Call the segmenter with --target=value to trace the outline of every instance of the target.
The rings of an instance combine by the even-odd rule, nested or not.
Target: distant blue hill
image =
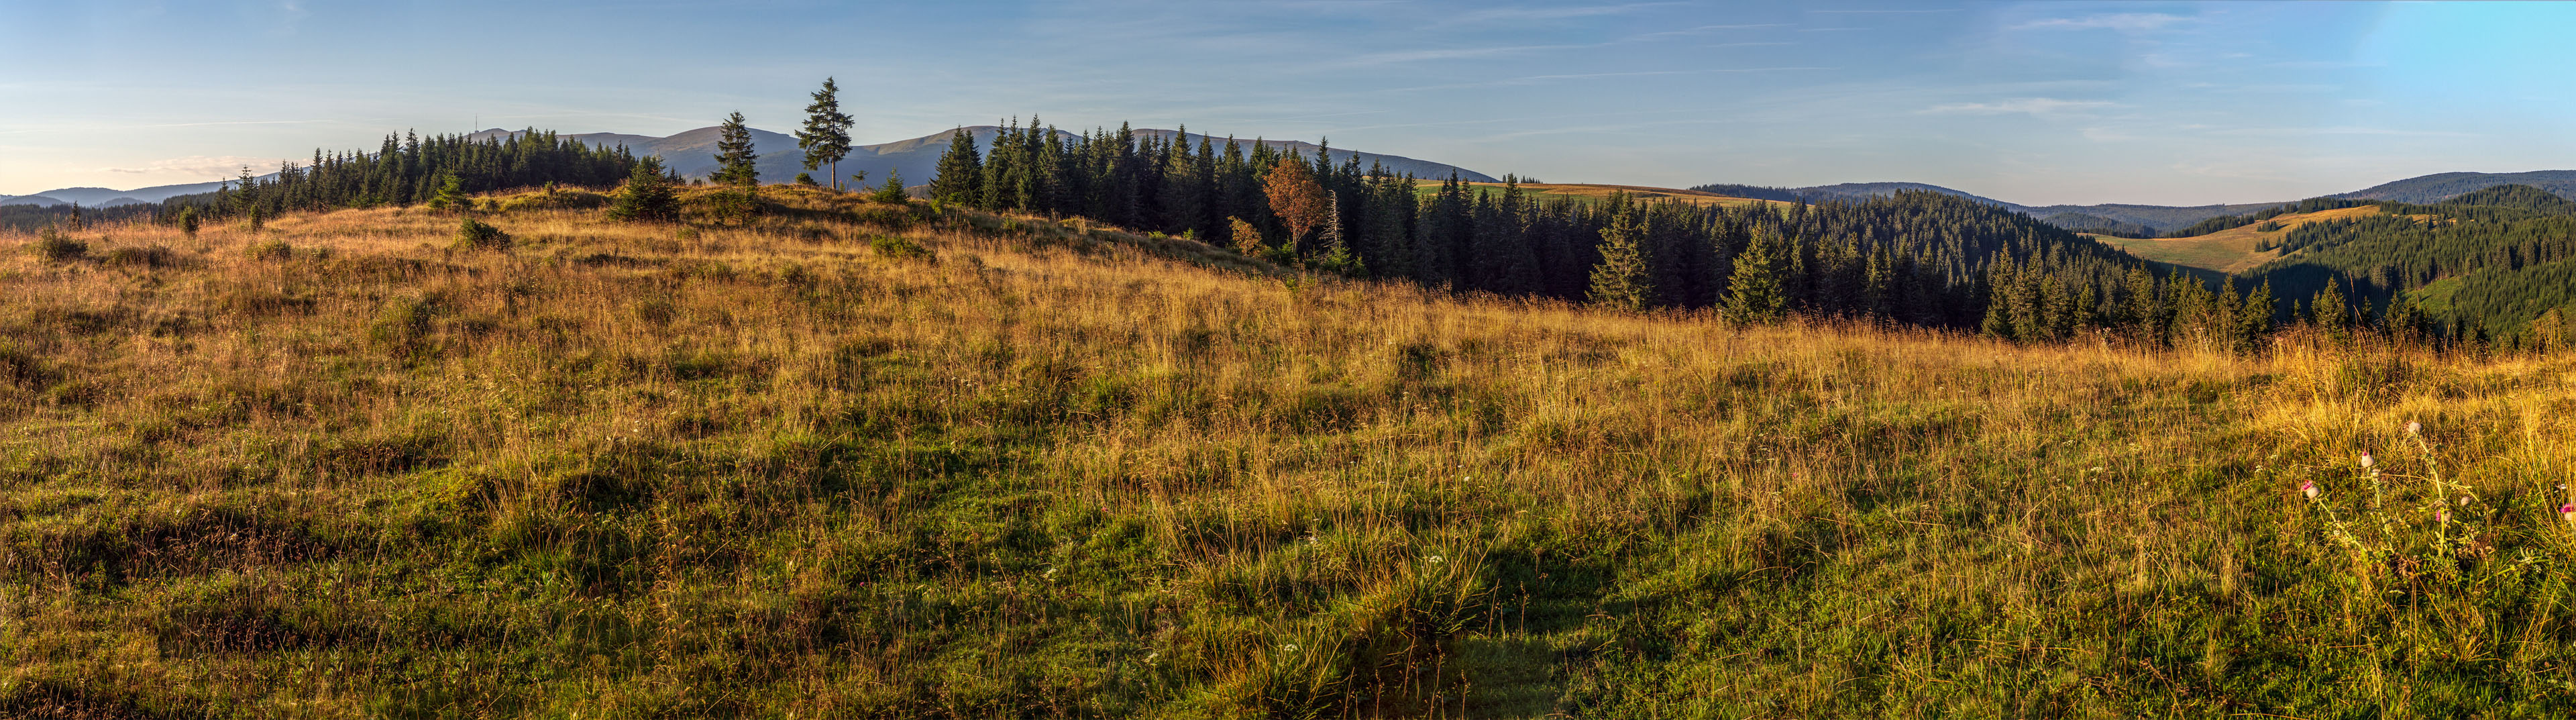
[[[2576,170],[2547,170],[2513,173],[2448,172],[2429,175],[2391,182],[2335,197],[2371,200],[2389,200],[2412,203],[2432,203],[2490,187],[2510,184],[2531,186],[2564,197],[2576,198]]]
[[[2117,230],[2134,233],[2142,229],[2156,233],[2182,228],[2210,218],[2243,214],[2288,204],[2296,201],[2190,206],[2119,204],[2027,206],[1934,185],[1912,182],[1865,182],[1790,188],[1726,184],[1701,185],[1695,189],[1742,197],[1817,202],[1864,199],[1907,191],[1926,191],[1958,196],[2025,213],[2058,226],[2081,230]],[[2576,198],[2576,169],[2511,173],[2448,172],[2404,179],[2330,197],[2429,203],[2492,187],[2513,184],[2533,186],[2564,197]]]

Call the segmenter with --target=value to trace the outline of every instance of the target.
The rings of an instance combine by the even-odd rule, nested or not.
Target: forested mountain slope
[[[2428,205],[2382,202],[2381,213],[2303,226],[2281,234],[2277,244],[2287,254],[2249,271],[2248,275],[2271,281],[2292,297],[2327,291],[2370,303],[2376,312],[2394,315],[2399,323],[2442,334],[2508,337],[2526,334],[2534,321],[2554,312],[2563,316],[2576,306],[2576,284],[2570,283],[2568,258],[2576,256],[2576,204],[2535,187],[2494,187],[2460,196],[2453,201]]]

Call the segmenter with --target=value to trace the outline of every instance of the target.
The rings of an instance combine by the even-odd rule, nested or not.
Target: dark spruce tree
[[[938,162],[936,173],[930,184],[930,197],[945,204],[968,206],[978,205],[984,198],[983,188],[984,169],[972,134],[961,127],[952,132],[948,149],[943,154]]]
[[[742,114],[737,111],[730,114],[721,126],[716,157],[719,166],[710,179],[718,184],[733,188],[717,197],[719,215],[738,221],[746,220],[758,210],[758,184],[757,157],[749,130]]]
[[[1744,250],[1735,257],[1732,271],[1728,277],[1725,307],[1726,315],[1737,322],[1764,323],[1778,320],[1786,313],[1789,303],[1783,289],[1778,265],[1783,249],[1775,231],[1767,227],[1755,229]]]
[[[888,176],[884,182],[869,198],[874,202],[900,204],[908,202],[909,197],[900,177],[899,171],[890,169]]]
[[[677,196],[673,187],[677,181],[664,167],[658,156],[648,156],[635,163],[628,179],[618,192],[608,212],[611,219],[645,222],[670,220],[676,216]]]
[[[1650,284],[1648,268],[1639,246],[1640,235],[1634,213],[1622,209],[1600,232],[1600,261],[1591,269],[1589,299],[1594,304],[1626,311],[1640,311],[1651,307],[1654,290]]]
[[[836,162],[847,157],[851,149],[850,129],[854,119],[840,111],[835,80],[827,77],[820,89],[811,95],[812,101],[806,109],[808,116],[803,126],[796,134],[800,148],[804,152],[803,169],[809,172],[828,165],[835,191],[842,188]]]
[[[741,187],[755,187],[758,183],[757,156],[744,116],[737,111],[730,114],[720,126],[715,158],[719,166],[709,179],[717,184]]]

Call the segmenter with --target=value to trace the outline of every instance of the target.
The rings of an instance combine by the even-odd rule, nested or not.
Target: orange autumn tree
[[[1292,253],[1301,239],[1326,222],[1329,212],[1329,198],[1305,162],[1293,155],[1280,158],[1264,180],[1265,190],[1272,210],[1289,230],[1288,247]]]

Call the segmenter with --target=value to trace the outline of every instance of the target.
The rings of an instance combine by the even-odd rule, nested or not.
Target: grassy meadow
[[[457,243],[458,216],[412,208],[290,215],[250,228],[89,227],[62,244],[0,234],[0,716],[79,718],[739,717],[1708,718],[2561,717],[2576,713],[2576,522],[2559,513],[2576,462],[2576,357],[2474,358],[2292,336],[2259,358],[2135,348],[2110,340],[2039,346],[1821,322],[1745,328],[1702,317],[1631,315],[1302,276],[1194,242],[775,186],[752,222],[609,223],[586,192],[511,194],[477,215],[509,240]]]

